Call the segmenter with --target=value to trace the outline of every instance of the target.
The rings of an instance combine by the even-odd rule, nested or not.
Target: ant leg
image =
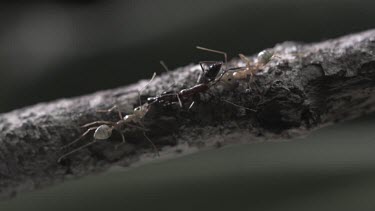
[[[160,156],[159,151],[156,146],[146,134],[146,132],[143,132],[144,137],[150,142],[154,149],[156,155],[159,156]]]
[[[152,77],[148,83],[142,88],[139,90],[138,91],[139,106],[143,105],[142,104],[141,101],[141,94],[153,80],[155,78],[156,74],[156,73],[155,71]]]
[[[194,100],[190,105],[188,109],[189,110],[192,108],[195,102]]]
[[[248,71],[249,71],[251,75],[255,73],[259,68],[258,65],[260,64],[252,64],[252,61],[248,59],[245,55],[241,54],[239,54],[240,59],[246,64],[246,67]]]
[[[253,109],[243,106],[237,104],[223,98],[219,98],[219,100],[220,100],[234,106],[247,110],[254,112],[257,112],[257,110]],[[212,94],[208,93],[210,95],[213,97],[217,98],[218,97]]]
[[[60,163],[62,159],[70,155],[71,154],[72,154],[85,148],[97,142],[97,140],[95,140],[91,142],[80,147],[65,154],[58,158],[57,162]]]
[[[178,93],[176,93],[177,98],[180,106],[182,108],[183,107],[182,102],[180,98]]]
[[[113,125],[116,123],[109,121],[96,121],[89,123],[81,126],[81,128],[85,128],[96,124],[104,124]]]
[[[115,104],[114,106],[108,109],[102,109],[96,110],[96,112],[101,113],[109,113],[113,111],[113,110],[118,108],[117,104],[116,106]]]
[[[122,113],[121,112],[118,106],[116,105],[115,105],[109,109],[100,110],[96,110],[96,112],[101,113],[109,113],[116,109],[117,109],[117,110],[120,120],[123,119]]]
[[[153,147],[155,151],[155,154],[159,156],[160,156],[157,148],[153,142],[151,140],[146,134],[145,130],[146,130],[144,126],[140,121],[139,123],[142,127],[137,126],[130,124],[126,124],[127,126],[134,127],[140,129],[144,131],[143,134],[148,141],[150,142]],[[123,138],[123,143],[121,143],[122,145],[125,141],[125,139],[122,134],[122,132],[121,134]]]
[[[202,75],[203,77],[204,71],[205,71],[203,66],[201,62],[199,62],[199,64],[201,68],[202,72],[200,72],[196,83],[198,84],[202,82]]]
[[[253,81],[253,75],[251,74],[246,76],[248,77],[248,80],[247,84],[248,86],[248,91],[250,92],[252,90],[251,85]]]
[[[225,99],[220,99],[223,101],[234,106],[247,110],[254,112],[258,111],[253,109],[252,109],[239,105],[229,101]]]
[[[121,135],[122,141],[120,144],[115,145],[115,149],[118,149],[118,147],[126,143],[125,138],[122,132],[118,130],[115,131],[119,131],[117,132]]]
[[[137,128],[135,129],[145,130],[145,129],[142,124],[140,123],[142,126],[142,127],[137,126],[132,124],[127,123],[123,123],[126,125],[130,127]]]
[[[160,61],[160,63],[166,71],[167,72],[169,72],[170,71],[168,67],[167,66],[164,61]],[[174,92],[174,95],[175,93],[179,102],[180,107],[182,108],[182,103],[178,94],[179,93]],[[171,90],[172,88],[176,83],[174,79],[172,77],[173,83],[169,86],[168,90]]]
[[[68,144],[65,145],[60,148],[62,149],[66,148],[72,145],[80,140],[85,136],[91,131],[97,129],[97,127],[92,127],[88,129],[80,136],[80,137],[73,141]]]

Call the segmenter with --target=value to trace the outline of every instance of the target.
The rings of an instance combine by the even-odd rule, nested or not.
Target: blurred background
[[[31,0],[26,3],[1,3],[0,11],[0,113],[43,101],[86,94],[99,90],[113,88],[132,83],[144,78],[149,78],[152,72],[163,72],[158,60],[164,60],[171,69],[202,60],[223,59],[219,56],[196,50],[194,46],[199,45],[225,51],[232,57],[239,53],[252,54],[283,41],[315,42],[375,27],[375,0],[332,0],[328,1],[310,0],[303,1],[295,0],[282,1],[278,0],[241,0],[191,1],[173,0],[153,1],[137,0],[131,1],[121,0],[41,1]],[[200,153],[175,160],[141,167],[128,172],[118,169],[100,175],[69,182],[39,191],[19,195],[15,200],[0,202],[0,210],[103,210],[109,207],[113,210],[303,210],[375,210],[374,196],[375,192],[375,129],[375,114],[355,121],[316,131],[305,139],[296,141],[267,143],[228,147],[213,151]]]
[[[164,60],[171,69],[202,60],[214,60],[223,58],[214,54],[196,50],[194,46],[199,45],[225,51],[232,57],[239,53],[252,54],[281,42],[291,40],[305,42],[319,41],[330,38],[375,27],[375,2],[371,0],[336,0],[328,1],[310,0],[306,1],[290,0],[286,1],[274,0],[217,0],[193,1],[171,0],[156,1],[136,0],[69,0],[41,1],[31,0],[26,3],[0,3],[0,113],[43,101],[47,101],[64,97],[78,96],[99,90],[112,88],[132,83],[144,78],[149,78],[153,71],[163,72],[158,60]]]

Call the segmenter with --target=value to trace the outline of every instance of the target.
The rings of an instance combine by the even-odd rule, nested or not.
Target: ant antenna
[[[154,79],[156,75],[156,73],[155,71],[152,77],[149,81],[143,88],[138,91],[139,105],[141,106],[142,105],[141,100],[141,94],[147,87]]]
[[[244,54],[239,54],[240,59],[244,61],[245,63],[249,65],[251,62]]]
[[[167,72],[169,72],[170,71],[168,67],[167,66],[164,61],[161,60],[160,63],[166,71]]]
[[[171,72],[170,71],[168,67],[165,62],[161,60],[160,63],[167,73]],[[169,89],[176,84],[174,80],[173,79],[172,77],[173,82],[169,87]]]
[[[225,63],[226,65],[227,63],[227,53],[225,52],[216,50],[203,47],[199,46],[196,46],[197,49],[211,52],[220,54],[224,55]]]
[[[61,149],[67,148],[68,147],[76,143],[88,134],[90,131],[95,130],[98,128],[96,127],[92,127],[88,129],[80,136],[80,137],[73,141],[61,147]]]

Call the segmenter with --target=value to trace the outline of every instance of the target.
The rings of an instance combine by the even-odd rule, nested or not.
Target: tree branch
[[[114,135],[109,141],[102,141],[69,156],[60,163],[56,162],[59,157],[68,151],[92,141],[92,133],[72,148],[61,150],[61,146],[71,142],[84,132],[81,125],[97,120],[118,121],[116,113],[108,114],[98,114],[96,110],[109,108],[116,104],[124,114],[132,113],[132,109],[139,105],[137,91],[146,84],[147,80],[142,81],[137,84],[70,99],[64,99],[20,109],[0,116],[0,191],[2,195],[11,195],[21,190],[30,190],[53,183],[61,181],[69,175],[79,176],[105,170],[112,165],[135,166],[156,159],[172,158],[209,147],[235,143],[252,142],[263,140],[271,134],[275,137],[295,131],[303,131],[320,125],[355,117],[375,111],[375,29],[315,44],[303,44],[288,42],[273,47],[276,56],[259,72],[255,76],[250,84],[246,81],[213,87],[205,93],[195,97],[195,105],[190,109],[171,106],[153,108],[145,117],[143,121],[148,136],[160,150],[160,157],[156,157],[152,146],[139,129],[128,129],[124,132],[127,142],[116,149],[115,145],[121,142],[121,135]],[[171,84],[175,83],[174,90],[190,87],[195,84],[200,70],[198,65],[189,65],[155,78],[143,93],[143,100],[148,96],[154,96],[170,89]],[[245,64],[238,59],[230,62],[229,66],[241,66]]]

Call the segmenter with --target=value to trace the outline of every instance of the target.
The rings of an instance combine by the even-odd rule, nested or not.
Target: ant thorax
[[[139,123],[142,119],[147,113],[149,109],[149,105],[146,103],[142,105],[135,108],[134,109],[134,113],[129,115],[127,115],[122,119],[126,122],[130,122]]]
[[[147,103],[144,104],[135,108],[134,111],[134,115],[135,115],[141,118],[144,116],[145,116],[149,109],[149,104]]]

